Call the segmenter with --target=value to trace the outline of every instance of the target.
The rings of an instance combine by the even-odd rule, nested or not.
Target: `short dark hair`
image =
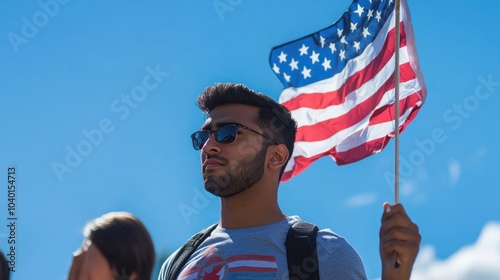
[[[130,276],[136,272],[138,280],[150,280],[155,260],[155,254],[153,242],[146,228],[141,221],[131,214],[126,212],[110,212],[88,223],[84,230],[84,236],[94,244],[104,256],[109,263],[114,273],[120,276]]]
[[[213,86],[208,87],[198,96],[197,101],[198,107],[207,114],[217,106],[228,104],[243,104],[253,106],[259,108],[259,113],[257,123],[266,134],[279,143],[284,143],[289,152],[289,156],[280,173],[280,179],[285,169],[286,165],[292,156],[297,128],[297,123],[292,117],[290,111],[284,106],[278,103],[269,97],[261,93],[256,92],[243,84],[225,83],[218,83]]]
[[[9,280],[10,278],[10,270],[8,262],[5,256],[1,250],[0,253],[0,279],[3,280]]]

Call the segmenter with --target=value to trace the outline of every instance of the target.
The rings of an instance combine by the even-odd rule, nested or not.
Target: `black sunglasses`
[[[229,144],[235,142],[238,128],[241,128],[246,130],[251,131],[271,141],[275,144],[279,144],[278,142],[268,137],[261,133],[243,125],[235,123],[227,124],[220,127],[216,130],[201,130],[193,133],[191,136],[193,148],[196,150],[201,150],[203,146],[209,138],[211,134],[215,133],[215,139],[218,143],[225,144]]]

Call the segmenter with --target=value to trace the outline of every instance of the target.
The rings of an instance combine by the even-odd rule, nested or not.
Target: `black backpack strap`
[[[181,271],[182,268],[185,264],[189,258],[203,241],[210,236],[211,232],[218,226],[218,223],[206,228],[193,236],[180,248],[172,261],[166,274],[168,276],[164,279],[172,280],[170,279],[176,279]]]
[[[299,221],[290,228],[288,232],[285,244],[287,253],[287,259],[289,275],[290,280],[306,279],[311,280],[319,280],[319,265],[317,253],[316,242],[318,228],[316,225],[303,221]]]

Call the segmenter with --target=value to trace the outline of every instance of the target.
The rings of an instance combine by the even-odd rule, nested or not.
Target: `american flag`
[[[282,177],[282,181],[287,181],[304,170],[314,161],[323,156],[331,156],[338,165],[355,162],[382,150],[394,134],[395,93],[394,88],[395,52],[395,0],[355,0],[344,14],[332,25],[322,30],[272,49],[270,56],[270,66],[285,87],[278,101],[288,108],[298,123],[298,130],[293,154]],[[426,91],[423,78],[420,72],[408,7],[405,1],[401,0],[400,45],[400,133],[413,119],[422,105],[426,95]]]
[[[257,255],[236,255],[226,258],[216,255],[214,247],[210,247],[199,262],[193,267],[191,267],[183,271],[179,279],[187,280],[202,279],[206,280],[211,279],[275,279],[278,270],[275,256]]]

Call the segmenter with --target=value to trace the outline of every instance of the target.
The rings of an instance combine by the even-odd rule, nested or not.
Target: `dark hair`
[[[198,96],[197,101],[198,106],[203,112],[208,113],[216,107],[225,104],[244,104],[260,108],[258,118],[256,121],[266,135],[278,142],[285,144],[289,152],[289,156],[280,173],[280,178],[284,171],[287,164],[293,153],[295,138],[297,129],[297,125],[295,121],[292,117],[290,111],[285,107],[264,94],[256,92],[242,84],[225,83],[225,84],[218,83],[213,86],[208,87]]]
[[[130,276],[135,272],[138,280],[150,280],[155,260],[155,254],[153,242],[146,228],[141,221],[131,214],[126,212],[111,212],[100,217],[88,223],[84,230],[84,236],[88,239],[95,245],[108,261],[115,275],[120,276]]]
[[[8,262],[2,251],[0,251],[0,280],[9,280],[10,278],[10,271]]]

